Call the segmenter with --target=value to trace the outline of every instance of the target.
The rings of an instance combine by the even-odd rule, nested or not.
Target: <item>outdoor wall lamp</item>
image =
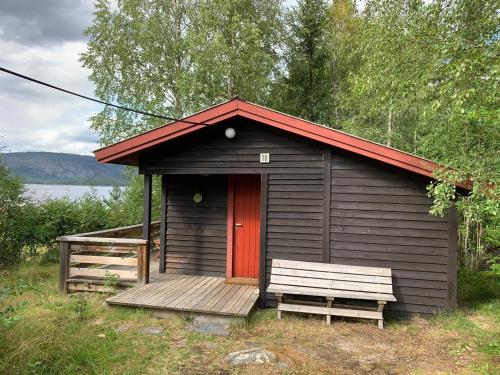
[[[193,202],[197,204],[201,203],[203,198],[201,193],[198,192],[194,194],[193,198]]]
[[[225,136],[229,139],[233,139],[235,137],[236,133],[235,129],[231,127],[230,127],[225,130]]]

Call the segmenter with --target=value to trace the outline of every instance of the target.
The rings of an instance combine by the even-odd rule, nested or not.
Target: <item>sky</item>
[[[89,71],[83,68],[78,60],[81,52],[85,51],[86,39],[81,33],[92,22],[93,0],[0,0],[0,66],[37,79],[89,96],[93,96],[94,86],[88,79]],[[89,116],[99,111],[103,107],[97,104],[46,88],[0,72],[0,148],[1,152],[41,151],[62,152],[89,155],[98,147],[98,136],[89,126]],[[286,6],[294,5],[297,0],[285,0]]]
[[[85,50],[86,41],[81,32],[92,22],[92,0],[0,0],[0,66],[93,97],[93,85],[88,79],[89,71],[81,67],[78,55]],[[0,71],[0,146],[4,152],[21,151],[46,151],[89,154],[98,147],[97,142],[98,137],[89,127],[88,119],[91,114],[99,111],[102,107],[97,104],[76,98],[20,79]]]

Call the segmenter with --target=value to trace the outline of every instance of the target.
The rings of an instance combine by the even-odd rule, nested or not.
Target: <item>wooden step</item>
[[[106,293],[115,292],[114,288],[106,286],[106,279],[97,279],[75,278],[71,278],[67,280],[67,290],[70,292],[101,292]],[[120,290],[126,289],[135,286],[135,283],[131,282],[122,282],[117,283],[115,289]]]

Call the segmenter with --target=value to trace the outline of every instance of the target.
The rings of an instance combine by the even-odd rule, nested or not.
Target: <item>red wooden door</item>
[[[233,177],[234,207],[234,236],[233,259],[233,277],[238,277],[257,278],[259,274],[260,223],[260,176],[242,175]]]

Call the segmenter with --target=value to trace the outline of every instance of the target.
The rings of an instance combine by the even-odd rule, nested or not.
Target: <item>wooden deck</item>
[[[247,317],[254,307],[259,296],[258,287],[251,285],[229,284],[224,277],[213,277],[166,274],[160,274],[156,272],[151,274],[151,283],[144,285],[136,286],[107,299],[106,302],[111,305],[132,306],[170,311],[178,311],[240,317]]]

